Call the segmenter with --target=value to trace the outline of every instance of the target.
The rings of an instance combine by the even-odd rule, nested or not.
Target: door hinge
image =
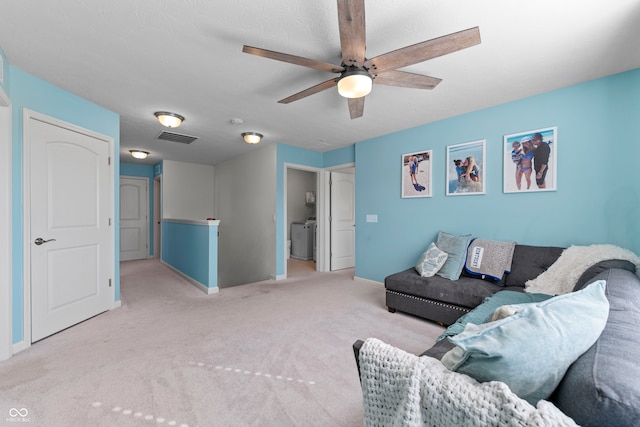
[[[109,155],[108,160],[108,165],[111,165],[111,158]]]
[[[111,226],[111,218],[108,218],[108,226]]]
[[[109,282],[109,287],[112,287],[112,280],[110,277]]]

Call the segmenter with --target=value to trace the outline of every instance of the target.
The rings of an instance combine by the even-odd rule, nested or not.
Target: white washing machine
[[[314,259],[314,247],[315,221],[306,221],[304,222],[293,222],[291,225],[291,258],[302,260],[309,260]]]
[[[316,246],[317,238],[317,224],[315,218],[316,217],[311,217],[304,223],[310,226],[312,230],[312,257],[314,261],[316,261],[317,253],[317,244]]]

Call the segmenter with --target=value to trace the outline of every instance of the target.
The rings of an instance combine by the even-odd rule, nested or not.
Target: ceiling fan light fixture
[[[244,132],[241,134],[245,142],[249,144],[258,144],[261,140],[263,136],[262,134],[255,132]]]
[[[343,72],[337,85],[339,94],[346,98],[359,98],[365,96],[371,92],[372,88],[372,77],[366,70],[354,67],[349,67]]]
[[[132,156],[133,157],[140,160],[148,158],[149,152],[141,150],[129,150]]]
[[[162,125],[170,128],[174,128],[180,126],[185,119],[184,117],[178,114],[169,112],[155,112],[154,114],[158,120]]]

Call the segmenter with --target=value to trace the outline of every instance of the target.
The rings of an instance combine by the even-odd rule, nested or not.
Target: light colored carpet
[[[267,281],[224,289],[214,295],[207,296],[156,260],[128,261],[121,265],[122,307],[100,315],[39,342],[0,365],[0,421],[12,425],[49,426],[355,426],[362,425],[362,396],[351,345],[355,340],[375,337],[417,354],[430,347],[444,328],[401,313],[389,314],[384,305],[384,291],[382,286],[353,279],[353,270],[326,273],[310,272],[281,281]]]

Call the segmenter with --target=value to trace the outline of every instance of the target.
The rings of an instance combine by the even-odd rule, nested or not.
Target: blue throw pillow
[[[605,280],[599,280],[579,291],[547,299],[543,302],[511,305],[517,313],[498,321],[477,325],[469,323],[461,334],[448,339],[457,346],[443,356],[442,363],[449,369],[469,375],[480,382],[499,381],[506,383],[514,393],[535,406],[538,400],[548,398],[557,386],[572,363],[595,343],[605,326],[609,312],[609,304],[605,294]]]
[[[436,274],[442,277],[452,280],[456,280],[459,278],[466,260],[467,250],[472,237],[471,235],[457,236],[441,231],[440,230],[436,244],[437,247],[448,254],[448,258],[440,270]]]

